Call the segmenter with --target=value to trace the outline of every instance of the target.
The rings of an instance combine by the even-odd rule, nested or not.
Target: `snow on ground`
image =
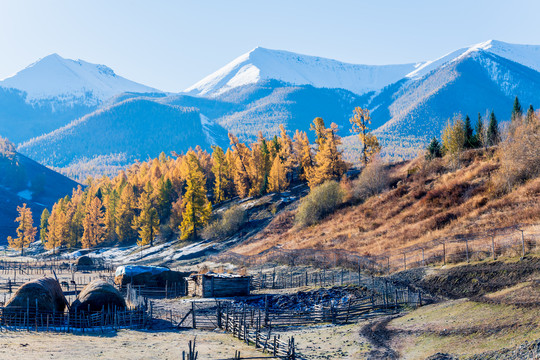
[[[95,105],[99,102],[124,92],[160,92],[159,90],[131,81],[115,74],[113,70],[103,65],[92,64],[81,60],[72,60],[63,58],[56,53],[43,58],[10,77],[0,81],[0,87],[13,88],[26,92],[28,103],[44,99],[56,98],[61,102],[68,102],[77,99],[86,99],[91,103],[87,105]]]
[[[32,192],[28,189],[21,191],[17,193],[18,196],[24,199],[28,200],[32,200]]]

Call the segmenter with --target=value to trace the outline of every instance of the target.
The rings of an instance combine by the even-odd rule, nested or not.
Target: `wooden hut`
[[[250,276],[245,276],[229,274],[223,274],[208,273],[204,274],[196,274],[192,275],[187,278],[188,295],[206,298],[213,297],[224,297],[245,296],[249,295],[250,282],[251,278]]]

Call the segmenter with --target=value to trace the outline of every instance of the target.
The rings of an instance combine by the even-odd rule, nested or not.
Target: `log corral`
[[[251,277],[231,274],[222,274],[209,273],[205,274],[195,274],[187,277],[188,295],[206,298],[215,297],[224,297],[245,296],[249,295]]]
[[[169,268],[157,266],[141,266],[127,265],[125,266],[120,266],[116,269],[115,278],[115,283],[120,286],[124,286],[128,284],[139,286],[139,285],[149,287],[164,287],[168,284],[169,286],[174,283],[183,283],[185,278],[191,274],[187,272],[172,271]]]

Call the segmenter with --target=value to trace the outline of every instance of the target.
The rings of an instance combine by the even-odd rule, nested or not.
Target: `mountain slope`
[[[279,124],[284,124],[289,131],[294,132],[296,129],[307,132],[311,140],[314,141],[314,135],[308,128],[315,117],[323,117],[329,127],[331,122],[335,122],[341,129],[341,135],[348,134],[349,119],[355,106],[366,106],[372,93],[361,96],[343,89],[335,89],[317,88],[310,85],[300,85],[294,86],[273,80],[274,81],[262,81],[257,84],[246,85],[228,91],[215,98],[230,100],[234,99],[243,100],[244,109],[216,118],[217,122],[230,132],[236,134],[241,140],[250,141],[255,139],[258,131],[262,131],[263,135],[270,137],[279,133]]]
[[[21,152],[45,165],[63,168],[76,165],[84,173],[84,167],[97,157],[113,166],[125,166],[139,160],[157,157],[162,151],[169,155],[171,151],[183,152],[198,145],[210,151],[210,145],[215,144],[223,146],[227,143],[226,133],[222,128],[203,118],[197,109],[162,104],[148,98],[133,98],[94,112],[55,131],[24,143],[18,148]]]
[[[434,136],[439,136],[447,120],[457,113],[469,114],[474,122],[479,112],[483,117],[487,111],[493,110],[500,120],[509,120],[514,99],[517,95],[523,104],[533,104],[536,108],[540,103],[537,95],[540,91],[540,73],[530,68],[484,50],[480,50],[466,54],[416,80],[402,83],[399,87],[389,89],[380,93],[371,103],[370,107],[378,106],[373,112],[374,123],[380,124],[376,132],[383,136],[401,138],[412,136],[418,138],[422,143]]]
[[[163,94],[158,90],[133,82],[115,74],[113,70],[103,65],[92,64],[81,60],[73,60],[65,59],[56,54],[52,54],[32,64],[11,77],[0,81],[0,135],[8,138],[15,143],[19,143],[52,131],[99,108],[110,98],[126,92],[149,93]]]
[[[38,225],[41,213],[46,207],[50,210],[55,202],[66,195],[70,195],[72,190],[79,184],[39,164],[16,152],[13,146],[5,140],[0,138],[0,244],[6,244],[7,236],[15,236],[16,223],[14,221],[17,215],[16,207],[25,203],[33,210],[34,226]]]
[[[416,64],[390,65],[356,65],[318,57],[298,54],[279,50],[272,50],[259,47],[237,58],[225,66],[185,90],[185,92],[198,95],[219,95],[228,90],[266,80],[276,80],[295,85],[310,85],[321,88],[341,88],[359,94],[377,90],[397,81],[415,69]]]
[[[82,60],[75,60],[65,59],[56,54],[52,54],[41,59],[11,77],[7,78],[0,82],[0,87],[17,89],[26,93],[26,99],[29,103],[41,100],[54,99],[59,102],[66,103],[83,100],[89,105],[95,105],[115,95],[125,92],[137,92],[141,93],[154,92],[159,92],[159,90],[131,81],[115,74],[113,70],[106,66],[88,63]]]

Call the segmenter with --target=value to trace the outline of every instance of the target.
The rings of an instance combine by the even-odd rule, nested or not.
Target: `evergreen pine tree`
[[[427,151],[425,156],[427,160],[431,160],[442,156],[441,146],[439,142],[435,136],[431,141],[427,148]]]
[[[473,134],[473,130],[470,118],[467,114],[464,122],[465,138],[465,142],[464,146],[466,149],[470,149],[475,147],[475,139]]]
[[[487,131],[487,142],[488,146],[492,146],[498,144],[500,140],[500,136],[498,124],[494,111],[492,111],[490,115],[490,119]]]
[[[484,126],[484,122],[480,113],[478,113],[478,117],[477,122],[475,126],[475,143],[476,147],[480,147],[480,146],[484,147],[487,146],[487,141],[486,130]]]
[[[535,115],[533,105],[531,104],[528,109],[527,112],[526,116],[526,120],[527,124],[533,123],[532,122],[532,121]]]
[[[21,257],[24,253],[24,248],[28,247],[35,239],[35,236],[37,232],[37,228],[33,226],[33,219],[31,209],[26,206],[25,202],[22,207],[18,206],[17,209],[19,215],[14,221],[19,223],[19,224],[16,230],[17,236],[16,238],[8,237],[8,242],[10,247],[21,251]]]
[[[186,180],[186,190],[183,196],[183,207],[182,222],[180,226],[181,234],[181,239],[185,240],[189,238],[197,238],[197,229],[205,225],[208,221],[211,215],[212,207],[206,196],[206,180],[201,168],[198,160],[194,152],[190,150],[185,157],[183,172]]]
[[[518,97],[516,96],[514,101],[512,113],[511,118],[512,121],[520,120],[523,114],[522,108],[520,103]]]

